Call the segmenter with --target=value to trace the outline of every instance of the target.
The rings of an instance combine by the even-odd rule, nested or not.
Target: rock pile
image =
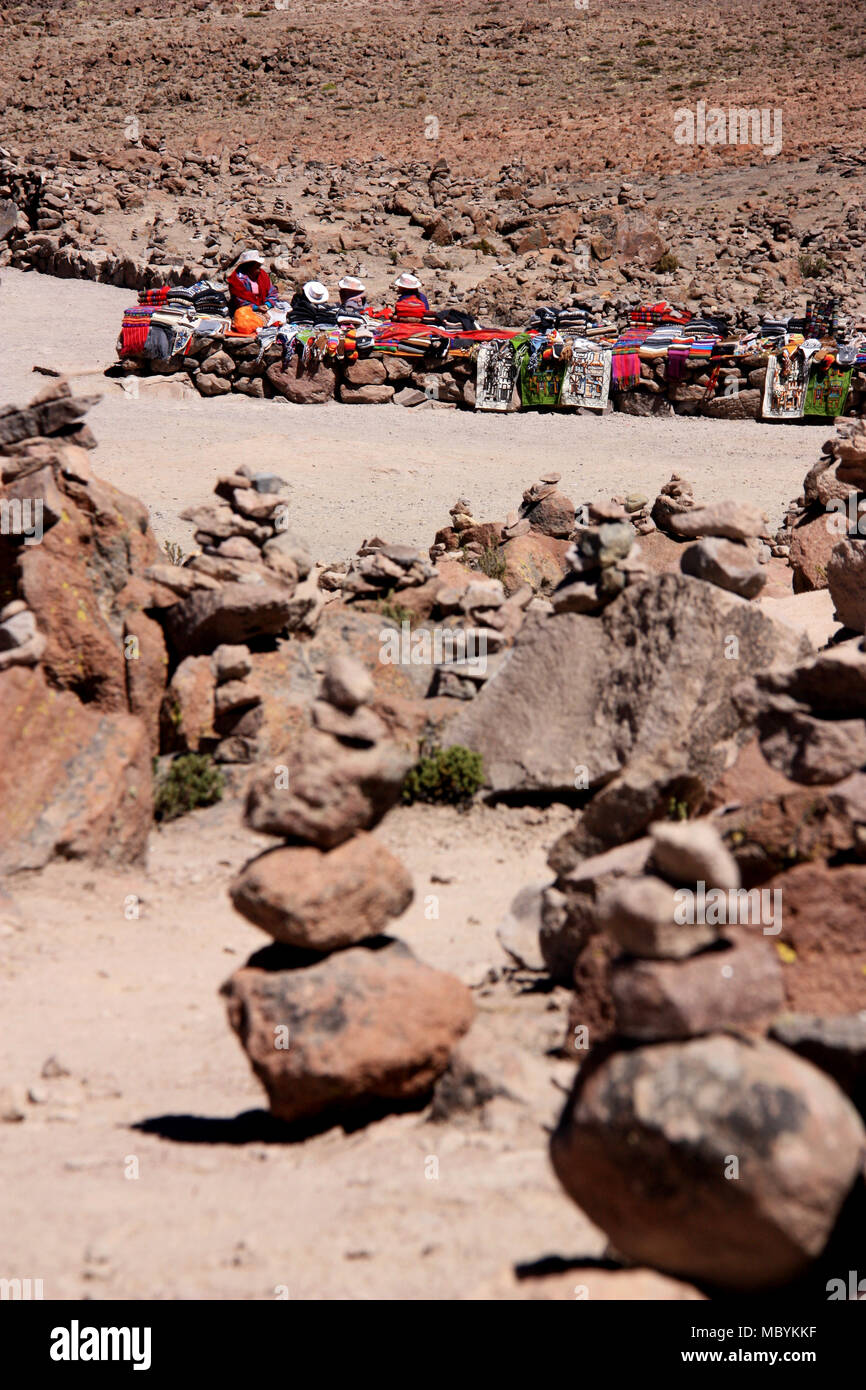
[[[574,533],[574,539],[565,556],[565,561],[570,573],[552,594],[553,611],[557,613],[597,613],[620,594],[630,584],[644,578],[646,572],[640,560],[640,548],[635,542],[635,530],[627,520],[601,520],[595,525],[578,526]]]
[[[860,633],[866,625],[866,606],[860,596],[863,569],[860,542],[866,533],[866,525],[861,516],[866,497],[866,432],[861,421],[837,421],[836,434],[824,443],[821,456],[805,476],[802,494],[789,504],[783,526],[775,536],[776,544],[788,555],[793,574],[793,590],[798,593],[830,587],[840,622]]]
[[[337,658],[327,667],[315,711],[316,728],[295,743],[281,766],[260,769],[249,791],[245,820],[252,828],[284,837],[287,843],[250,861],[233,884],[231,894],[236,909],[268,933],[277,944],[258,953],[223,986],[231,1023],[267,1093],[273,1114],[284,1121],[336,1121],[380,1107],[402,1106],[426,1097],[448,1063],[452,1047],[468,1028],[474,1012],[469,992],[457,979],[419,963],[403,943],[382,935],[389,921],[402,913],[413,897],[412,883],[403,866],[369,832],[396,801],[410,760],[386,739],[384,728],[369,706],[373,691],[368,674],[349,658]]]
[[[588,1031],[595,1045],[580,1072],[550,1147],[555,1169],[566,1190],[608,1233],[617,1251],[629,1259],[719,1289],[757,1289],[783,1285],[803,1274],[824,1249],[866,1153],[866,1132],[852,1104],[828,1077],[763,1037],[784,1000],[779,958],[758,927],[731,927],[724,907],[739,898],[740,869],[713,826],[705,821],[686,825],[656,824],[641,844],[628,846],[632,862],[595,876],[594,914],[607,943],[612,1040],[599,1047],[597,1026],[573,1009],[570,1026]],[[678,908],[682,899],[692,900],[691,922]]]

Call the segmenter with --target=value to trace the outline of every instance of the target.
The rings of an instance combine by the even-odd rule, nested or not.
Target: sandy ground
[[[502,977],[508,961],[494,934],[512,895],[529,880],[545,876],[543,848],[568,821],[567,811],[476,808],[468,817],[446,809],[398,809],[378,832],[412,869],[417,898],[396,929],[426,961],[453,970],[474,987],[481,1028],[492,1029],[508,1065],[525,1074],[525,1101],[500,1100],[461,1122],[432,1123],[424,1113],[391,1117],[348,1136],[338,1128],[301,1143],[283,1143],[269,1132],[261,1091],[227,1022],[218,987],[266,938],[232,912],[225,889],[234,871],[266,841],[241,828],[237,800],[195,814],[153,835],[148,868],[112,873],[59,864],[12,884],[15,906],[1,913],[0,1068],[4,1083],[29,1093],[22,1122],[0,1124],[0,1165],[8,1194],[0,1221],[4,1275],[43,1279],[45,1298],[435,1298],[464,1298],[508,1265],[554,1254],[598,1255],[605,1241],[560,1191],[547,1162],[546,1142],[572,1068],[547,1054],[564,1039],[567,992],[540,992],[527,974]],[[52,1056],[68,1076],[42,1076]],[[425,1177],[429,1157],[438,1158],[439,1178]],[[494,870],[479,884],[479,856]],[[428,917],[431,894],[438,898],[438,918]]]
[[[286,476],[297,526],[322,562],[347,558],[367,536],[428,546],[458,496],[467,496],[478,519],[500,519],[520,502],[523,490],[545,469],[559,470],[564,490],[578,503],[635,490],[652,497],[675,470],[694,483],[697,498],[710,501],[732,496],[759,504],[777,526],[787,502],[797,494],[826,434],[812,428],[683,418],[641,419],[616,413],[602,417],[528,413],[508,417],[442,408],[417,412],[400,407],[294,406],[284,402],[254,402],[245,398],[167,400],[165,382],[144,383],[137,399],[126,394],[118,381],[87,375],[77,387],[105,393],[88,418],[99,441],[94,460],[97,473],[148,502],[157,536],[191,547],[191,529],[178,518],[183,508],[206,500],[217,477],[252,459]],[[5,269],[0,284],[0,405],[26,401],[46,380],[32,373],[33,364],[100,371],[112,362],[123,308],[136,297],[128,290]]]

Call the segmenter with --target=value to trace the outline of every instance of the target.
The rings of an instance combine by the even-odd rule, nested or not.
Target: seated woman
[[[421,281],[411,273],[403,272],[394,282],[398,295],[393,314],[394,319],[403,320],[423,320],[429,313],[429,303],[421,288]]]
[[[230,309],[232,313],[243,305],[260,308],[274,304],[279,297],[277,291],[264,268],[261,255],[256,250],[245,250],[240,255],[234,269],[228,277],[228,285],[230,293]]]
[[[358,278],[351,276],[345,276],[338,283],[340,302],[339,310],[345,310],[348,314],[357,315],[364,315],[367,307],[364,283]]]

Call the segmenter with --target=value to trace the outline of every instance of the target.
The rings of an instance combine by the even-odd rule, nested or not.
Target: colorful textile
[[[688,311],[677,312],[664,300],[654,305],[640,306],[630,312],[630,323],[634,325],[687,324],[693,315]]]
[[[680,381],[685,376],[685,368],[690,356],[690,342],[675,341],[668,346],[666,378],[670,382]]]
[[[168,296],[169,290],[167,286],[139,291],[138,300],[139,305],[152,306],[161,305],[165,303]]]
[[[803,414],[809,371],[808,360],[802,351],[789,352],[784,349],[770,355],[766,374],[762,410],[763,417],[767,419],[800,419]]]
[[[617,390],[628,390],[636,387],[640,379],[640,361],[638,349],[652,331],[647,327],[631,327],[620,336],[612,348],[611,388]]]
[[[522,406],[527,407],[554,407],[559,405],[566,362],[552,358],[542,361],[541,354],[545,341],[545,337],[537,337],[533,340],[526,335],[522,335],[513,341],[519,363],[518,380]]]
[[[571,406],[601,410],[607,405],[610,385],[612,354],[610,350],[592,348],[574,350],[565,370],[561,394],[561,404]]]
[[[853,368],[841,366],[835,361],[827,365],[818,360],[812,366],[808,377],[803,414],[808,417],[821,417],[834,418],[840,415],[844,407],[850,386]]]
[[[120,358],[141,356],[147,339],[151,317],[154,311],[153,307],[137,306],[124,311],[118,349]]]
[[[513,342],[506,340],[483,343],[478,349],[475,406],[476,410],[486,410],[505,411],[510,405],[517,377],[517,364]]]

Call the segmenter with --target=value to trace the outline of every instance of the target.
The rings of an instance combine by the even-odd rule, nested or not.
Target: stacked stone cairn
[[[454,977],[421,964],[403,942],[383,935],[388,922],[405,911],[414,894],[406,868],[369,832],[397,800],[411,759],[387,738],[384,725],[369,707],[374,689],[368,673],[351,658],[339,656],[327,666],[313,711],[314,727],[294,743],[283,764],[260,769],[250,784],[245,821],[254,830],[282,837],[285,843],[248,862],[230,889],[235,908],[271,936],[275,944],[255,954],[223,987],[230,1022],[268,1096],[273,1115],[286,1122],[323,1124],[422,1103],[448,1063],[453,1045],[469,1029],[474,1010],[469,990]]]
[[[630,867],[600,886],[594,907],[609,947],[609,984],[613,1010],[613,1032],[602,1044],[589,1028],[591,1045],[550,1145],[554,1169],[569,1195],[605,1230],[620,1258],[696,1282],[707,1291],[775,1289],[803,1278],[826,1248],[863,1163],[866,1135],[857,1111],[830,1076],[765,1036],[783,999],[779,955],[760,925],[731,926],[726,906],[741,885],[737,864],[710,822],[655,823],[642,841],[629,845]],[[682,904],[695,905],[691,924]]]
[[[159,613],[176,665],[159,713],[162,751],[212,751],[218,762],[249,763],[258,755],[257,735],[264,718],[260,694],[251,676],[253,665],[248,643],[292,633],[313,633],[323,604],[306,544],[289,528],[286,483],[279,477],[245,465],[236,474],[219,479],[215,487],[216,501],[188,509],[182,516],[195,525],[195,541],[202,549],[181,564],[157,563],[146,572],[156,589],[153,606]]]
[[[828,588],[834,603],[836,620],[854,632],[862,633],[866,624],[866,549],[863,544],[866,539],[866,426],[860,421],[837,423],[837,435],[824,442],[821,458],[805,476],[803,494],[789,506],[785,526],[778,536],[789,540],[794,592]]]

